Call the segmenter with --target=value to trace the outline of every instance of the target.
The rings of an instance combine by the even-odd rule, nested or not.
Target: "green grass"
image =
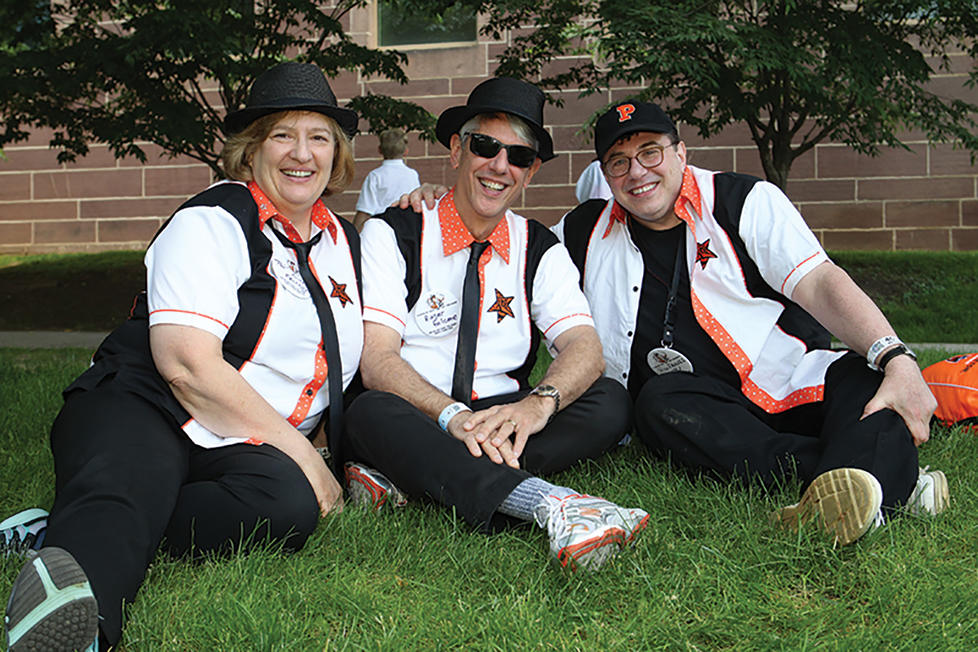
[[[723,650],[975,649],[978,644],[978,523],[978,437],[962,430],[935,427],[932,440],[921,449],[921,462],[948,472],[952,495],[952,510],[936,519],[903,517],[852,546],[835,549],[816,532],[784,533],[768,525],[768,512],[796,498],[796,483],[768,494],[756,488],[693,479],[646,455],[638,443],[555,477],[557,481],[650,511],[650,524],[633,549],[597,574],[568,575],[548,562],[545,535],[531,526],[488,537],[474,532],[445,508],[415,503],[396,513],[375,514],[352,508],[323,520],[303,551],[288,556],[271,549],[193,564],[160,556],[153,564],[124,633],[124,650],[190,651],[372,649],[660,649]],[[59,390],[86,366],[89,352],[0,350],[0,445],[9,453],[0,458],[0,516],[33,505],[51,507],[53,476],[46,432],[60,405]],[[5,596],[21,562],[0,558],[0,597]],[[923,351],[922,365],[945,357],[942,351]]]
[[[904,340],[912,342],[950,342],[973,343],[978,342],[978,252],[833,252],[832,258],[846,270],[876,302]]]
[[[145,273],[141,252],[114,251],[94,254],[49,255],[25,257],[0,257],[0,303],[5,307],[0,313],[0,330],[55,330],[108,331],[127,318],[135,294],[145,287]]]
[[[108,331],[124,319],[131,305],[133,295],[145,285],[141,251],[92,254],[25,256],[0,255],[0,303],[5,307],[0,313],[0,330],[85,330]],[[881,307],[899,334],[908,342],[978,343],[978,252],[832,252],[832,256]]]

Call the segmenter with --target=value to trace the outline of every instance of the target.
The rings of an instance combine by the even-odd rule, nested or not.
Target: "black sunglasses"
[[[500,149],[506,149],[509,164],[522,168],[529,168],[537,157],[537,151],[530,147],[523,145],[504,145],[499,141],[487,135],[472,132],[469,136],[469,150],[477,156],[489,159],[493,158],[499,153]]]

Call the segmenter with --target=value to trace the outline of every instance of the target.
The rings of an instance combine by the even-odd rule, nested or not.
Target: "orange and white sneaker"
[[[345,466],[345,482],[352,504],[361,505],[377,511],[386,505],[390,505],[394,507],[403,507],[407,502],[407,497],[388,479],[378,471],[361,464],[353,462],[347,462]]]
[[[623,547],[630,545],[636,537],[648,524],[649,514],[643,510],[636,508],[622,508],[611,503],[616,509],[605,511],[605,520],[611,524],[619,526],[626,534],[623,543]]]
[[[833,536],[836,545],[847,545],[857,540],[869,531],[883,524],[884,520],[881,510],[882,489],[877,479],[869,471],[853,468],[838,468],[826,472],[816,477],[806,489],[798,503],[785,507],[771,516],[785,528],[797,529],[801,524],[817,519],[820,526]]]
[[[573,494],[561,499],[548,495],[536,510],[535,519],[540,526],[547,528],[551,553],[561,566],[576,571],[579,567],[595,571],[617,554],[620,549],[632,541],[633,537],[647,524],[648,516],[643,510],[625,509],[603,499],[586,495]]]

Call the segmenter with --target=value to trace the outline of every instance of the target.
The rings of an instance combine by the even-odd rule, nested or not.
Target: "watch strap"
[[[535,395],[554,398],[554,409],[548,419],[548,425],[553,419],[560,408],[560,393],[558,389],[551,385],[539,385],[530,390],[530,395]]]
[[[894,358],[900,355],[907,355],[915,360],[917,359],[915,353],[902,343],[892,348],[882,355],[877,366],[880,371],[884,371],[887,364]]]
[[[878,365],[878,359],[883,351],[896,344],[902,344],[902,342],[896,335],[886,335],[876,340],[869,348],[866,355],[868,366],[875,370],[880,370],[880,365]]]

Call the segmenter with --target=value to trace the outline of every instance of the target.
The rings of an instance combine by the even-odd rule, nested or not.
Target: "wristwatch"
[[[877,365],[879,371],[884,372],[887,364],[894,358],[900,355],[907,355],[916,361],[917,357],[905,344],[901,343],[886,352],[881,356]]]
[[[551,385],[537,385],[530,393],[530,395],[536,395],[546,397],[550,397],[554,399],[554,409],[549,418],[548,419],[548,424],[552,421],[554,417],[559,410],[560,404],[560,393],[558,389]]]

